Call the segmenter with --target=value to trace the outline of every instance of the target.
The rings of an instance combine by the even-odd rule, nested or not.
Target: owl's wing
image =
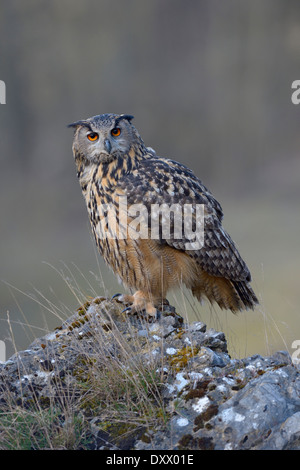
[[[187,237],[183,228],[181,238],[174,238],[174,218],[171,214],[170,237],[164,237],[162,224],[164,223],[163,217],[159,217],[159,237],[157,241],[160,244],[166,244],[176,249],[184,251],[195,260],[203,270],[212,275],[234,280],[247,281],[251,280],[250,272],[240,255],[235,244],[221,224],[223,216],[222,208],[209,191],[195,175],[192,171],[183,165],[170,159],[165,159],[151,155],[143,161],[137,170],[125,177],[121,182],[122,189],[127,196],[128,204],[142,203],[147,207],[149,216],[149,227],[151,222],[150,217],[152,206],[166,204],[170,207],[174,204],[190,204],[195,209],[195,205],[204,205],[204,238],[202,247],[198,249],[188,249],[191,240]],[[195,230],[196,218],[196,209],[191,213],[191,219]]]

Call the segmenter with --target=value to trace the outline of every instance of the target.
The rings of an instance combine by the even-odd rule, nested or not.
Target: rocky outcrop
[[[121,313],[123,307],[117,301],[98,298],[82,306],[75,314],[52,333],[34,341],[28,349],[16,354],[0,367],[0,410],[59,409],[56,427],[66,427],[67,410],[72,410],[84,429],[84,442],[76,441],[75,448],[102,449],[168,450],[225,449],[300,449],[300,373],[287,352],[278,352],[267,358],[257,355],[240,360],[229,357],[224,334],[208,328],[201,322],[187,323],[167,304],[156,321],[148,322],[146,318]]]

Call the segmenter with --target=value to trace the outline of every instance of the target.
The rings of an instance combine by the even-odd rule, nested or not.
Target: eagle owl
[[[188,167],[171,159],[157,156],[153,149],[146,147],[136,128],[132,124],[133,116],[125,114],[103,114],[69,124],[74,130],[73,151],[79,180],[88,211],[92,229],[99,252],[132,295],[119,295],[119,300],[131,306],[124,310],[144,311],[153,316],[166,297],[168,291],[185,285],[200,302],[205,298],[218,304],[221,309],[229,309],[234,312],[247,308],[253,309],[258,302],[255,294],[250,285],[251,275],[236,246],[222,226],[223,211],[220,205],[210,192]],[[202,243],[189,243],[190,239],[183,228],[185,217],[179,221],[179,230],[175,235],[175,212],[170,207],[182,208],[181,217],[184,207],[190,208],[189,225],[194,227],[194,233],[201,224]],[[169,221],[159,209],[153,216],[153,208],[169,208]],[[135,215],[143,213],[143,218],[134,219],[132,207],[140,209]],[[202,218],[197,219],[195,207],[202,207]],[[164,228],[167,223],[170,230],[165,234]],[[154,219],[157,225],[154,231],[152,226]],[[124,203],[127,211],[124,218]],[[138,230],[143,223],[143,231]],[[116,226],[123,229],[117,231]]]

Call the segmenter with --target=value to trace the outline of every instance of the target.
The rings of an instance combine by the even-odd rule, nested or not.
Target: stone
[[[222,449],[231,450],[250,449],[265,450],[300,449],[300,378],[298,366],[292,363],[290,356],[286,351],[280,351],[268,357],[256,355],[242,359],[231,358],[228,353],[225,335],[199,322],[185,323],[172,306],[165,306],[155,322],[142,315],[126,315],[122,313],[122,306],[115,300],[96,298],[81,307],[56,330],[34,341],[27,350],[18,352],[0,366],[0,411],[37,408],[60,407],[62,402],[67,406],[68,397],[72,397],[72,408],[88,427],[84,436],[89,436],[87,447],[93,449],[176,450]],[[140,383],[141,393],[146,390],[152,418],[141,415],[137,420],[121,415],[109,414],[109,406],[124,410],[124,393],[122,387],[137,396],[136,383]],[[90,384],[88,388],[85,384],[101,383],[102,379],[110,381],[112,389],[106,390],[105,401]],[[136,398],[132,398],[130,414]],[[90,397],[88,402],[84,400],[85,394]],[[153,374],[158,378],[152,381]]]

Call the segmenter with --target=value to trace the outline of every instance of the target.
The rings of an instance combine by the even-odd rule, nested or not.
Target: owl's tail
[[[195,280],[191,288],[193,294],[200,302],[205,295],[211,303],[216,302],[221,309],[228,309],[235,313],[236,312],[246,309],[254,309],[258,302],[258,300],[253,290],[247,281],[236,281],[220,277],[212,276],[202,271],[197,280]]]
[[[235,289],[238,294],[240,299],[244,305],[246,309],[251,308],[249,309],[254,309],[256,305],[258,305],[259,302],[253,290],[250,285],[246,282],[242,281],[231,281]]]

